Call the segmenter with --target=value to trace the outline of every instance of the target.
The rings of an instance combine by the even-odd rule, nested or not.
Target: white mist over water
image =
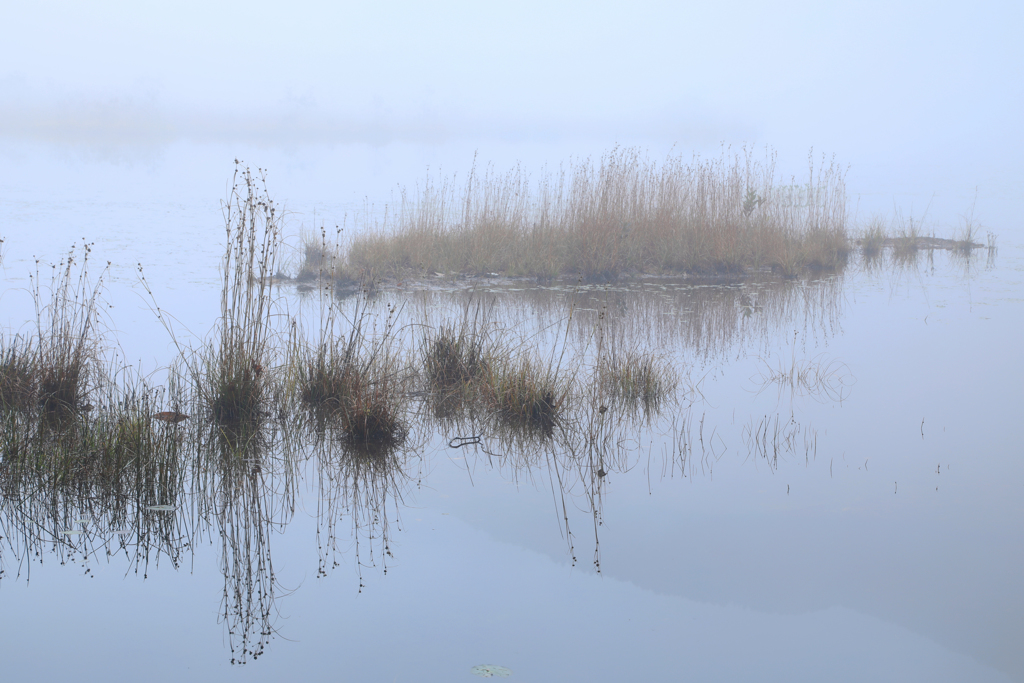
[[[474,154],[503,168],[521,160],[530,170],[578,156],[598,155],[615,145],[643,145],[656,159],[671,149],[715,155],[722,144],[778,148],[783,173],[803,174],[808,149],[851,165],[850,189],[865,212],[892,211],[893,205],[946,223],[975,206],[982,222],[1001,229],[1024,181],[1019,163],[1024,147],[1016,119],[1024,106],[1024,54],[1015,34],[1024,21],[1021,7],[1002,1],[961,6],[930,3],[659,3],[529,2],[484,7],[470,2],[364,4],[303,2],[281,7],[263,2],[184,3],[144,9],[130,3],[67,4],[23,3],[4,12],[9,33],[0,48],[0,191],[5,199],[30,195],[67,198],[83,195],[119,201],[219,199],[235,158],[272,170],[275,194],[302,212],[316,203],[386,198],[396,184],[409,185],[423,178],[427,169],[467,173]]]
[[[598,642],[572,645],[595,677],[606,672],[607,641],[628,640],[653,657],[680,645],[664,634],[693,637],[686,650],[713,678],[717,661],[742,670],[734,642],[770,638],[748,654],[749,673],[769,659],[778,680],[787,680],[787,657],[802,658],[826,680],[828,647],[874,676],[890,661],[930,662],[950,679],[1020,674],[1020,659],[992,634],[1012,632],[1014,614],[992,605],[1021,606],[1019,591],[1002,573],[1018,563],[1019,469],[1012,463],[1010,371],[944,364],[1011,357],[1019,323],[1024,141],[1018,119],[1024,108],[1024,9],[1018,4],[854,3],[471,3],[177,3],[148,8],[132,3],[50,3],[4,7],[5,37],[0,44],[0,224],[7,289],[0,297],[0,325],[16,330],[34,315],[25,287],[36,257],[55,263],[79,240],[94,242],[95,275],[109,259],[109,319],[127,357],[152,371],[175,354],[136,277],[141,262],[160,306],[201,338],[217,318],[224,231],[220,210],[236,159],[267,169],[270,194],[287,209],[291,245],[300,230],[351,223],[369,201],[373,210],[430,176],[466,176],[473,164],[554,169],[571,158],[596,157],[617,145],[640,145],[656,161],[670,152],[717,156],[725,148],[777,149],[781,173],[803,179],[809,153],[846,164],[851,214],[861,223],[876,213],[924,219],[926,232],[951,237],[967,213],[997,235],[1003,253],[984,280],[921,276],[921,289],[879,276],[860,281],[832,354],[855,366],[856,395],[845,407],[815,407],[823,461],[781,477],[740,468],[733,478],[655,484],[654,510],[703,528],[650,526],[647,488],[625,479],[607,506],[606,580],[564,571],[565,556],[545,491],[522,494],[498,478],[468,486],[451,467],[434,474],[431,486],[463,494],[443,504],[420,492],[428,523],[460,518],[443,534],[443,558],[432,536],[407,533],[397,569],[356,601],[344,575],[296,593],[294,626],[315,648],[281,646],[242,679],[320,666],[308,653],[333,651],[337,614],[318,611],[326,600],[375,615],[412,610],[403,632],[425,658],[453,654],[466,671],[480,653],[509,653],[501,639],[450,615],[444,624],[473,644],[455,646],[436,626],[436,616],[452,607],[440,597],[424,600],[424,579],[467,610],[478,605],[442,581],[449,565],[474,597],[486,600],[495,585],[512,587],[485,622],[495,630],[537,619],[527,608],[559,607],[549,638],[508,664],[520,675],[574,674],[555,643],[560,632],[587,633]],[[173,617],[204,634],[195,640],[195,663],[223,666],[219,626],[210,618],[220,587],[205,574],[200,579],[213,601],[189,601],[193,618]],[[173,612],[178,602],[110,571],[108,594]],[[969,577],[963,611],[934,615],[929,597]],[[686,628],[656,632],[625,623],[594,633],[603,620],[624,616],[665,625],[683,613]],[[35,613],[38,593],[4,588],[4,612]],[[294,531],[276,550],[297,566],[310,554],[309,538]],[[785,650],[787,632],[820,639],[821,651]],[[95,618],[92,602],[68,606],[81,630]],[[785,562],[748,575],[749,566],[784,555],[768,541],[792,553]],[[831,534],[828,553],[814,554],[806,539]],[[893,378],[914,389],[914,399],[894,400]],[[196,587],[187,576],[153,572],[158,581]],[[844,465],[837,484],[823,463],[826,453]],[[857,550],[884,545],[877,558],[907,564],[894,569]],[[954,474],[931,474],[939,456],[955,463]],[[802,560],[815,562],[814,590],[803,573]],[[293,586],[306,580],[304,563],[287,576]],[[367,635],[352,622],[344,626],[353,643]],[[822,633],[849,633],[850,648]],[[964,418],[986,427],[978,442]],[[737,391],[722,380],[723,407]],[[29,641],[52,623],[19,634]],[[882,539],[892,519],[906,525]],[[899,546],[907,530],[918,545]],[[359,661],[370,678],[376,661]],[[956,620],[974,615],[966,631]]]

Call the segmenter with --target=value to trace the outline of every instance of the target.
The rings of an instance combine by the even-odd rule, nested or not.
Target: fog
[[[398,184],[414,184],[430,169],[462,173],[477,159],[503,168],[520,161],[531,168],[602,153],[617,144],[642,146],[656,158],[670,151],[717,155],[721,146],[772,147],[784,173],[803,174],[810,150],[850,165],[849,186],[856,212],[904,210],[949,225],[972,206],[986,227],[1005,227],[1022,180],[1017,119],[1024,103],[1024,55],[1015,34],[1024,23],[1024,10],[1015,4],[855,3],[517,3],[497,6],[474,3],[289,3],[184,3],[142,7],[134,3],[25,3],[5,9],[6,33],[0,53],[0,192],[34,194],[220,198],[235,157],[270,169],[281,197],[296,205],[385,196]]]
[[[223,339],[229,276],[285,293],[261,322],[282,345],[240,363],[259,386],[298,376],[297,320],[319,320],[301,286],[304,232],[354,225],[431,177],[463,179],[473,167],[557,173],[561,165],[636,146],[651,159],[776,154],[781,184],[805,181],[809,165],[844,167],[852,239],[872,218],[911,219],[922,236],[956,237],[968,217],[988,249],[909,249],[903,260],[853,251],[847,273],[767,276],[763,260],[748,282],[465,279],[424,268],[424,283],[386,282],[382,298],[372,270],[337,306],[402,334],[424,335],[464,315],[480,292],[512,301],[481,334],[509,341],[581,379],[605,367],[598,362],[607,330],[610,347],[638,343],[682,372],[677,404],[645,425],[620,419],[616,405],[574,393],[570,434],[606,448],[563,482],[558,458],[576,468],[581,449],[503,438],[500,428],[436,415],[418,389],[401,395],[412,425],[396,478],[367,489],[395,497],[363,509],[395,532],[359,559],[358,510],[346,508],[348,477],[338,460],[300,474],[296,498],[246,507],[206,479],[208,453],[197,446],[176,509],[165,500],[107,496],[84,501],[17,479],[0,465],[0,577],[9,644],[8,673],[139,665],[169,659],[151,672],[161,681],[209,669],[242,680],[335,676],[339,660],[360,680],[450,680],[471,665],[506,664],[525,680],[651,678],[680,667],[723,680],[1021,680],[1021,473],[1015,424],[1022,362],[1024,5],[1006,2],[6,3],[0,44],[0,362],[37,330],[44,336],[49,265],[89,244],[82,288],[97,284],[97,347],[112,370],[111,386],[126,376],[168,387],[167,398],[178,401],[170,368]],[[226,266],[222,203],[238,160],[265,171],[269,195],[284,208],[281,270],[235,272]],[[218,599],[268,567],[272,535],[283,587],[261,616],[282,615],[265,664],[228,670],[238,635]],[[73,554],[104,532],[112,544],[169,523],[200,530],[168,550],[190,561],[132,576],[114,555],[96,556],[96,590],[83,588]],[[197,435],[221,418],[201,397],[215,365],[191,376],[193,402],[142,408],[117,434],[170,434],[171,425],[156,425],[184,404],[193,415],[173,414]],[[277,495],[273,466],[292,462],[255,440],[223,461],[243,465],[254,491]],[[217,538],[266,529],[255,555],[239,560]],[[857,380],[840,399],[799,388],[835,375]],[[300,423],[276,408],[251,412],[282,433]],[[84,401],[79,417],[99,425],[107,404]],[[239,517],[218,528],[205,512],[221,505]],[[627,243],[630,223],[614,223],[614,245]],[[68,448],[68,461],[97,462],[94,453]],[[414,354],[429,347],[402,336],[396,346]],[[86,649],[53,657],[52,642]]]

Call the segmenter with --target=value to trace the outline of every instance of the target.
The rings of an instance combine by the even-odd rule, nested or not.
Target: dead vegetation
[[[602,283],[638,273],[737,274],[768,270],[786,278],[809,272],[831,272],[843,267],[848,249],[844,172],[834,163],[818,166],[810,163],[807,189],[797,201],[780,189],[774,154],[757,161],[751,152],[709,160],[671,156],[659,165],[635,149],[615,149],[595,163],[584,159],[533,180],[521,167],[505,173],[473,170],[461,188],[454,180],[427,184],[417,198],[402,192],[399,209],[375,226],[360,233],[328,257],[317,246],[307,243],[301,273],[321,272],[324,260],[343,264],[348,273],[370,273],[395,277],[499,274],[545,281],[564,276]]]

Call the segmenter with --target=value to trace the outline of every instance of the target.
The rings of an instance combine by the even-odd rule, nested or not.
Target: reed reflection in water
[[[651,278],[614,284],[529,287],[496,278],[336,297],[328,282],[297,298],[272,280],[276,216],[245,186],[238,215],[249,216],[225,255],[224,317],[198,349],[180,345],[167,388],[151,388],[141,374],[101,351],[116,346],[105,330],[73,324],[40,324],[36,335],[5,337],[4,393],[0,517],[4,579],[28,579],[33,563],[50,557],[97,572],[97,559],[123,562],[143,579],[162,562],[175,570],[189,567],[208,545],[217,550],[223,583],[220,613],[235,664],[260,658],[278,632],[281,604],[297,586],[282,586],[273,567],[275,541],[314,496],[319,579],[334,580],[346,564],[354,568],[353,591],[365,589],[364,570],[388,572],[407,505],[445,455],[461,463],[470,482],[488,469],[515,485],[549,490],[554,509],[552,525],[564,539],[566,557],[576,562],[579,547],[593,545],[593,566],[602,572],[601,542],[610,487],[617,477],[710,477],[726,453],[738,452],[778,473],[789,464],[807,465],[817,455],[819,432],[801,413],[805,401],[841,404],[852,390],[853,371],[819,349],[842,331],[844,275],[811,280],[698,281],[691,279]],[[778,394],[765,412],[726,420],[705,394],[720,365],[739,359],[758,366],[752,393]],[[33,351],[48,346],[80,350],[86,380],[60,403],[40,401],[42,383],[31,378]],[[51,307],[73,323],[93,309]],[[99,288],[86,286],[76,301],[92,306]],[[796,329],[784,357],[777,347]]]
[[[694,416],[701,394],[688,369],[737,345],[767,337],[795,311],[812,318],[811,328],[830,331],[836,306],[815,307],[814,302],[839,291],[834,279],[815,284],[664,288],[655,298],[646,284],[636,289],[554,289],[535,293],[427,292],[414,294],[405,309],[373,297],[342,301],[322,299],[310,342],[299,319],[288,335],[270,334],[242,370],[261,388],[245,419],[226,419],[218,372],[233,349],[231,335],[216,333],[217,344],[183,352],[172,368],[168,389],[153,389],[123,366],[96,375],[95,388],[81,395],[82,408],[55,424],[42,406],[12,406],[4,412],[2,527],[7,544],[3,565],[28,579],[31,563],[50,553],[69,563],[124,557],[142,579],[163,559],[178,570],[204,545],[218,547],[224,585],[220,615],[227,631],[232,663],[259,658],[275,635],[279,601],[297,587],[279,584],[272,559],[273,540],[294,518],[302,482],[316,480],[318,575],[326,578],[351,550],[362,590],[362,569],[379,566],[384,573],[393,554],[391,537],[413,483],[424,479],[424,457],[459,445],[470,478],[476,467],[493,468],[510,481],[550,488],[569,557],[576,562],[577,514],[583,513],[592,529],[594,566],[601,571],[600,534],[608,476],[632,471],[654,442],[673,444],[663,455],[663,471],[693,471],[693,448],[701,448],[702,467],[716,456],[713,433],[705,446],[704,415]],[[362,388],[383,399],[400,424],[401,437],[377,441],[352,435]],[[363,379],[328,400],[310,401],[308,369],[320,362]],[[528,409],[509,408],[522,386],[538,378],[555,386]],[[466,349],[469,355],[446,363],[437,341]],[[718,342],[686,343],[703,334]],[[778,318],[755,322],[768,309]],[[339,531],[347,514],[349,530]]]

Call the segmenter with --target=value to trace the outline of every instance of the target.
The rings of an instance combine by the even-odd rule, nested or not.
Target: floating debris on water
[[[508,668],[496,665],[478,665],[471,668],[471,673],[483,677],[508,677],[511,675],[512,671]]]

